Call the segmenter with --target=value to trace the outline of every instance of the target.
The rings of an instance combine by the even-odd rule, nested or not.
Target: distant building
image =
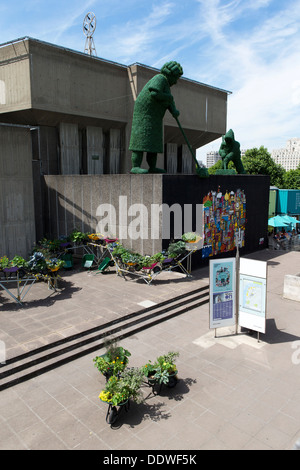
[[[206,164],[207,168],[209,168],[215,165],[221,158],[218,151],[211,151],[206,153]],[[246,150],[241,150],[241,156],[242,158],[245,154]]]
[[[298,169],[297,168],[300,163],[300,138],[293,138],[288,140],[285,148],[277,149],[272,150],[271,156],[275,163],[280,164],[286,171]]]
[[[216,164],[221,158],[218,151],[209,151],[211,152],[207,152],[206,157],[206,164],[207,168],[209,168]]]

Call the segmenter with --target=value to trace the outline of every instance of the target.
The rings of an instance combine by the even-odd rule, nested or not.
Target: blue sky
[[[84,52],[85,38],[82,27],[84,17],[89,10],[95,13],[97,20],[94,42],[98,56],[127,65],[137,62],[159,68],[168,60],[177,60],[183,67],[185,77],[232,92],[228,99],[228,114],[227,129],[232,128],[242,148],[265,146],[269,150],[284,147],[288,139],[300,136],[300,0],[185,0],[146,0],[86,0],[29,0],[25,2],[0,0],[0,44],[26,36]],[[219,150],[220,139],[197,151],[197,156],[206,163],[206,150]]]

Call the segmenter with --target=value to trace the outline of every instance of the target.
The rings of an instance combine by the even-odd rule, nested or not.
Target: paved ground
[[[217,330],[217,339],[209,328],[209,308],[208,303],[123,340],[121,344],[132,352],[130,366],[139,366],[160,354],[174,349],[180,352],[178,361],[179,381],[175,389],[163,389],[159,396],[149,395],[150,389],[144,388],[145,401],[139,405],[132,403],[129,412],[120,416],[117,427],[113,430],[105,421],[107,406],[98,400],[98,396],[105,382],[93,364],[93,353],[37,377],[2,391],[0,397],[0,449],[42,449],[149,450],[242,449],[290,450],[300,437],[300,303],[282,298],[284,274],[297,274],[300,270],[300,252],[280,252],[264,250],[246,257],[268,261],[267,304],[267,330],[260,340],[241,331],[236,335],[229,329]],[[63,289],[55,293],[48,290],[46,284],[35,284],[27,294],[22,308],[1,292],[0,297],[0,338],[6,346],[6,357],[10,358],[72,334],[140,309],[146,301],[159,302],[208,283],[208,267],[196,271],[191,280],[175,274],[160,278],[152,285],[124,280],[111,273],[99,275],[83,272],[66,275],[62,281]]]

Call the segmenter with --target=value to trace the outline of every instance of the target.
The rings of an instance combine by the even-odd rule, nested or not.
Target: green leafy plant
[[[88,240],[88,237],[89,233],[85,233],[80,231],[76,229],[74,229],[71,233],[69,237],[70,241],[71,241],[75,244],[79,244],[83,243]]]
[[[186,242],[195,242],[197,238],[197,234],[193,232],[187,232],[182,235],[182,240]]]
[[[0,268],[3,269],[11,266],[11,262],[7,256],[4,256],[0,258]]]
[[[39,247],[49,252],[50,253],[54,253],[60,250],[61,240],[57,239],[53,239],[53,240],[45,238],[44,238],[38,242]]]
[[[131,398],[139,404],[143,399],[142,394],[140,388],[143,381],[143,376],[141,372],[138,368],[131,368],[127,369],[123,372],[121,377],[113,376],[109,378],[104,389],[100,392],[99,397],[102,401],[109,403],[115,406],[119,405],[124,403]]]
[[[153,262],[162,262],[165,258],[165,256],[160,252],[157,253],[151,256],[152,263]]]
[[[170,257],[176,258],[178,256],[184,253],[186,250],[185,242],[181,240],[169,244],[169,246],[167,250],[167,256]]]
[[[93,360],[95,366],[102,374],[106,376],[117,375],[121,373],[125,369],[128,364],[131,354],[128,350],[114,344],[111,344],[107,349],[107,350],[104,354],[100,356],[96,356]]]
[[[175,358],[179,357],[179,352],[170,351],[167,354],[159,356],[153,364],[150,360],[143,366],[140,369],[144,376],[151,380],[157,381],[159,383],[168,383],[170,376],[177,374],[177,368],[175,362]]]
[[[27,267],[27,261],[22,257],[18,255],[16,255],[11,261],[11,265],[14,266],[21,268],[22,267]]]
[[[124,253],[121,257],[123,263],[128,264],[138,264],[140,261],[140,255],[135,253],[127,252],[128,253]]]
[[[155,372],[156,372],[155,366],[150,360],[145,364],[140,368],[140,369],[143,375],[148,378],[154,377]]]

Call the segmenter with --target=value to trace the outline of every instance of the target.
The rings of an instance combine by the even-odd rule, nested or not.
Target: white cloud
[[[133,0],[119,1],[89,0],[85,3],[79,0],[63,1],[29,0],[21,6],[16,0],[0,4],[0,41],[4,42],[24,36],[31,36],[83,52],[85,39],[82,29],[83,18],[89,10],[95,11],[97,19],[97,27],[94,37],[98,56],[126,64],[141,62],[158,68],[168,60],[178,60],[184,68],[184,76],[233,92],[228,101],[228,126],[233,128],[242,147],[265,145],[270,149],[284,145],[288,138],[300,136],[299,108],[300,102],[300,7],[300,0],[287,0],[283,3],[276,0],[189,0],[188,5],[180,0]],[[13,9],[14,21],[13,25],[6,20]],[[208,145],[218,150],[219,142]]]

